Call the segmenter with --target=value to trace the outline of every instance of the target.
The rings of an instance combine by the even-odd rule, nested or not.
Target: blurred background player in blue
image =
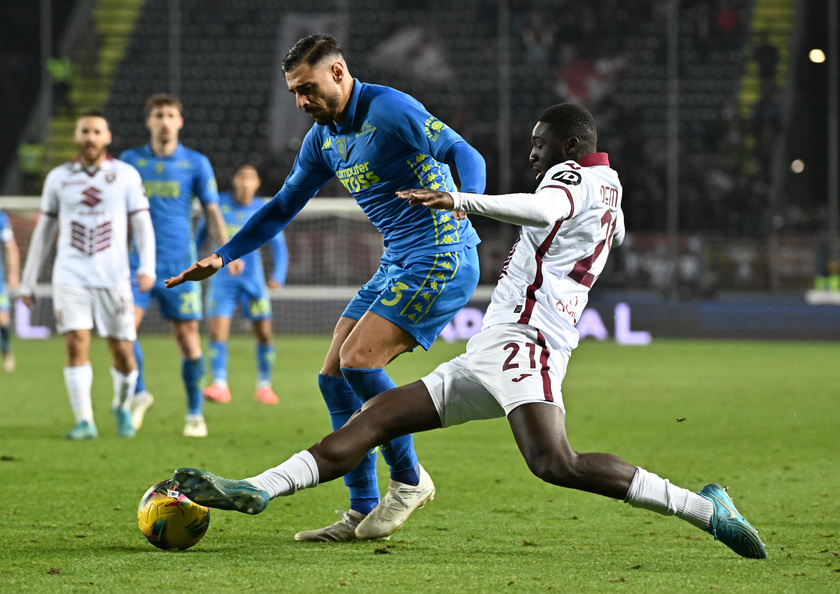
[[[10,373],[14,371],[16,366],[15,356],[10,347],[11,333],[11,319],[10,315],[11,301],[10,295],[17,290],[19,284],[20,260],[19,252],[9,218],[5,213],[0,212],[0,247],[0,261],[0,355],[4,371]]]
[[[225,246],[165,283],[172,288],[188,280],[203,280],[276,235],[333,176],[337,177],[383,236],[385,249],[379,269],[350,302],[337,323],[318,381],[335,429],[344,425],[366,400],[395,385],[383,368],[396,357],[420,345],[427,350],[444,327],[469,300],[478,282],[477,234],[467,218],[447,212],[411,208],[395,196],[397,191],[419,186],[444,191],[456,190],[451,168],[457,169],[461,191],[483,193],[486,181],[485,160],[461,136],[431,114],[416,99],[389,87],[364,83],[351,77],[340,44],[329,34],[315,34],[299,40],[287,53],[282,64],[288,87],[298,106],[315,120],[280,191]],[[355,540],[357,531],[367,539],[390,533],[392,525],[403,522],[412,508],[434,497],[434,482],[418,463],[410,436],[404,436],[379,447],[391,470],[390,488],[380,504],[374,453],[370,453],[344,480],[350,489],[350,510],[338,522],[321,529],[297,533],[296,540],[337,541]]]
[[[206,309],[210,334],[210,363],[213,382],[204,391],[204,398],[225,404],[232,399],[228,383],[228,340],[233,315],[237,305],[241,307],[243,317],[251,321],[256,342],[257,379],[255,399],[262,404],[278,404],[278,398],[272,389],[271,380],[275,355],[271,325],[272,313],[268,287],[279,288],[284,285],[288,266],[288,252],[282,231],[269,241],[273,262],[272,274],[266,279],[260,252],[256,250],[242,257],[243,270],[239,275],[231,276],[225,268],[212,278],[207,286]],[[219,203],[229,236],[235,234],[249,218],[265,204],[265,200],[256,196],[261,184],[260,175],[254,165],[244,164],[237,168],[232,179],[232,192],[219,193]],[[202,217],[196,231],[197,244],[200,250],[206,237],[206,222]]]
[[[205,364],[199,338],[199,321],[202,315],[200,286],[190,286],[174,291],[165,291],[162,281],[196,259],[196,248],[193,240],[192,197],[197,197],[203,207],[209,230],[215,241],[222,245],[228,239],[218,201],[218,194],[213,170],[207,157],[180,144],[178,138],[184,122],[181,102],[167,94],[155,94],[148,99],[145,106],[146,125],[150,132],[150,143],[124,151],[119,158],[131,164],[140,172],[149,201],[156,242],[157,276],[160,280],[149,293],[141,293],[134,285],[135,323],[138,329],[153,297],[157,300],[162,316],[172,322],[173,333],[182,357],[181,373],[187,396],[187,415],[183,434],[187,437],[206,437],[207,428],[203,415],[203,396],[199,384],[205,373]],[[142,426],[144,416],[154,399],[146,388],[142,372],[143,357],[139,342],[135,342],[135,354],[140,372],[132,407],[132,420],[136,430]],[[235,262],[229,273],[236,274],[242,267]],[[130,264],[133,270],[137,263],[136,255],[132,254]]]

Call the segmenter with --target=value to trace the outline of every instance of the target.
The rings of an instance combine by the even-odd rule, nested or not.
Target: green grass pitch
[[[258,517],[213,510],[208,534],[194,549],[179,553],[159,551],[147,543],[136,527],[136,506],[145,490],[180,466],[200,466],[225,476],[249,477],[312,445],[330,426],[315,380],[328,344],[325,338],[278,337],[275,387],[282,405],[268,408],[253,401],[254,367],[253,342],[245,336],[232,339],[230,382],[234,397],[230,405],[207,404],[205,412],[210,431],[208,439],[182,438],[184,406],[177,349],[169,336],[143,336],[148,383],[157,400],[141,432],[132,440],[117,440],[110,411],[111,387],[107,351],[101,338],[94,341],[94,406],[100,438],[76,444],[61,438],[73,423],[61,375],[64,357],[62,340],[13,341],[19,367],[13,375],[0,374],[0,591],[290,591],[535,592],[540,591],[587,592],[840,592],[840,348],[832,343],[655,340],[649,347],[626,347],[587,340],[573,354],[564,389],[570,439],[576,451],[609,451],[694,491],[711,481],[727,485],[740,510],[761,531],[771,557],[765,561],[744,560],[687,523],[633,508],[616,501],[546,485],[528,473],[503,420],[479,422],[416,436],[418,454],[437,484],[437,497],[387,542],[316,544],[294,542],[293,533],[334,522],[333,511],[348,506],[341,481],[276,500]],[[429,352],[400,357],[389,370],[397,383],[412,381],[462,351],[465,345],[438,343]],[[380,463],[381,486],[387,474]]]

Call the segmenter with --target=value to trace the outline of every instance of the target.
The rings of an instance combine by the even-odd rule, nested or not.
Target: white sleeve
[[[23,296],[34,296],[39,271],[51,245],[55,240],[58,230],[58,218],[42,213],[36,225],[32,235],[22,276],[19,290],[19,294]]]
[[[137,271],[137,275],[144,274],[156,280],[156,246],[154,232],[151,218],[148,210],[140,210],[130,214],[130,221],[133,239],[137,249],[140,262]]]
[[[546,187],[533,194],[484,195],[454,192],[450,192],[454,202],[453,210],[483,215],[501,221],[526,226],[543,227],[569,217],[572,211],[571,198],[567,192],[553,187]]]

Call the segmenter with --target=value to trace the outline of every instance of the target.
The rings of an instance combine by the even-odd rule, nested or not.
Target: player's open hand
[[[155,279],[147,274],[138,274],[136,277],[136,281],[139,292],[144,293],[150,291],[154,286]]]
[[[450,193],[427,189],[414,189],[412,190],[403,190],[396,193],[399,198],[408,200],[410,205],[420,205],[435,209],[446,210],[452,210],[454,207],[454,201]]]
[[[165,280],[165,288],[172,288],[188,281],[200,281],[210,277],[222,268],[223,263],[222,258],[215,253],[197,262],[176,276]]]
[[[32,295],[21,295],[21,299],[25,306],[31,310],[34,306],[36,301],[34,294]]]

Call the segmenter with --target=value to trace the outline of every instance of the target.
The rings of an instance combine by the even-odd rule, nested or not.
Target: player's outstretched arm
[[[176,276],[165,280],[165,288],[172,288],[188,281],[200,281],[210,277],[223,267],[223,263],[222,259],[218,254],[214,253],[209,256],[197,262]]]
[[[420,205],[435,209],[444,210],[452,210],[454,207],[454,201],[450,193],[427,189],[414,189],[412,190],[403,190],[396,193],[399,198],[408,200],[410,205]]]

